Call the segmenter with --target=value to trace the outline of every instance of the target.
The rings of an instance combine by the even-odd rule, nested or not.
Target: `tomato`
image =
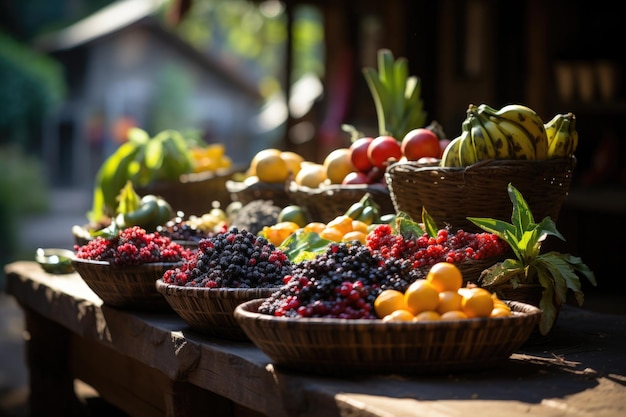
[[[370,180],[369,176],[367,173],[356,171],[355,171],[346,175],[342,182],[343,185],[352,184],[369,184]]]
[[[423,157],[430,157],[437,158],[441,153],[438,136],[430,130],[425,128],[419,128],[409,131],[402,140],[401,145],[402,154],[410,161],[415,161]]]
[[[350,149],[351,161],[353,165],[358,171],[363,172],[368,172],[373,166],[369,159],[367,154],[369,145],[374,139],[371,137],[362,137],[353,142],[349,148]]]
[[[373,166],[384,170],[389,163],[397,161],[402,157],[402,152],[400,143],[392,136],[386,136],[382,135],[375,138],[368,146],[368,157]]]

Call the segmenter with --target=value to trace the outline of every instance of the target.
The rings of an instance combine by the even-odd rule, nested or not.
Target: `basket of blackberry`
[[[81,246],[75,245],[76,256],[72,260],[72,266],[96,295],[100,297],[104,304],[118,308],[145,311],[172,311],[171,307],[155,288],[155,283],[168,269],[181,265],[184,259],[191,256],[191,251],[157,232],[147,233],[145,229],[135,226],[130,228],[119,230],[110,236],[98,236]]]
[[[228,231],[200,240],[197,251],[181,265],[165,272],[156,283],[156,289],[192,330],[210,336],[234,340],[249,340],[233,316],[233,311],[237,305],[250,300],[268,297],[283,284],[283,278],[291,273],[292,264],[284,253],[267,240],[246,230],[231,227]]]
[[[384,256],[359,242],[347,243],[332,243],[325,252],[313,258],[294,265],[284,285],[269,297],[244,302],[235,308],[234,316],[250,340],[267,355],[275,366],[285,369],[325,375],[350,375],[362,373],[382,373],[413,374],[476,370],[497,366],[508,359],[512,353],[526,341],[539,319],[541,312],[536,306],[500,299],[499,309],[506,310],[506,314],[492,315],[496,308],[494,300],[488,315],[465,315],[459,313],[439,319],[419,319],[407,310],[397,309],[404,314],[381,316],[376,300],[385,292],[397,292],[402,300],[416,282],[428,281],[421,270],[413,268],[411,260]],[[481,300],[492,300],[491,296],[482,294]],[[459,275],[457,285],[460,291],[462,282]]]

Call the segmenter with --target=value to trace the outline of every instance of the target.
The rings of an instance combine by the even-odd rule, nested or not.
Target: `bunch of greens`
[[[549,216],[536,223],[527,203],[519,191],[509,183],[507,189],[513,207],[511,223],[489,218],[467,217],[471,222],[486,231],[494,234],[508,243],[515,255],[515,259],[507,259],[483,271],[479,279],[481,286],[497,289],[498,285],[509,284],[515,289],[522,284],[540,284],[543,288],[539,307],[542,311],[542,317],[538,328],[543,336],[547,334],[554,324],[559,309],[567,301],[567,290],[572,290],[578,304],[582,306],[584,299],[579,275],[583,275],[592,285],[597,286],[595,275],[579,257],[553,251],[541,253],[542,242],[550,235],[565,241],[561,233],[557,230],[554,222]]]

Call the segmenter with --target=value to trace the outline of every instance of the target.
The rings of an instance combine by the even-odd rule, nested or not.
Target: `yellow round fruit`
[[[462,309],[462,301],[463,297],[456,291],[447,290],[445,291],[439,292],[439,302],[437,310],[438,314],[443,314],[449,311],[460,310]]]
[[[457,291],[463,285],[463,278],[462,273],[456,265],[446,262],[439,262],[431,267],[425,279],[430,282],[439,292],[446,291]]]
[[[394,311],[398,310],[407,309],[405,302],[403,293],[397,290],[389,289],[381,291],[374,301],[374,306],[375,312],[380,319],[390,314]]]
[[[299,154],[295,152],[289,151],[284,151],[281,153],[281,157],[287,164],[289,175],[294,177],[300,172],[302,162],[304,162],[304,158]]]
[[[343,242],[347,242],[358,241],[364,244],[366,244],[366,239],[367,235],[364,233],[360,231],[353,230],[343,235],[342,240]]]
[[[326,175],[331,184],[341,184],[346,175],[356,170],[355,169],[351,161],[351,151],[347,148],[338,148],[329,153],[326,157],[323,163],[326,170]]]
[[[383,317],[382,322],[397,322],[414,321],[414,315],[409,311],[404,309],[395,310],[395,311]]]
[[[462,310],[469,318],[478,317],[489,317],[494,307],[494,303],[490,292],[482,288],[471,288],[462,292]]]
[[[436,321],[441,319],[441,315],[438,312],[434,311],[424,311],[414,316],[413,322],[414,321]]]
[[[323,239],[324,239],[335,242],[339,242],[343,239],[344,233],[342,233],[339,229],[332,227],[325,227],[324,229],[319,232],[319,236]]]
[[[418,279],[409,285],[409,286],[405,292],[405,302],[409,310],[415,315],[419,314],[421,312],[431,310],[437,310],[439,299],[438,292],[434,286],[424,279]]]
[[[256,154],[251,164],[250,171],[254,172],[261,182],[274,183],[282,183],[287,180],[289,173],[287,163],[281,157],[281,151],[274,149],[266,149]]]
[[[326,224],[322,222],[311,222],[306,225],[303,228],[305,232],[309,232],[320,233],[326,228]]]
[[[351,218],[345,215],[340,215],[328,222],[326,226],[328,228],[334,228],[340,231],[342,235],[344,235],[349,232],[353,231],[353,222]]]
[[[507,317],[512,315],[511,311],[508,309],[503,308],[499,307],[495,307],[491,312],[489,317]]]
[[[298,185],[307,187],[312,188],[317,188],[327,179],[326,175],[326,171],[325,167],[321,164],[313,163],[308,164],[303,164],[300,170],[296,176],[294,180]]]
[[[443,320],[454,320],[467,319],[468,317],[463,311],[453,310],[445,313],[441,315],[440,319]]]

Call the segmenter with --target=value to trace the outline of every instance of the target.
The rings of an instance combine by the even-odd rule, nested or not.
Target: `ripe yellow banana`
[[[465,131],[461,134],[461,138],[459,146],[459,154],[460,166],[468,166],[473,164],[479,161],[475,146],[470,132]]]
[[[575,149],[575,144],[577,147],[577,134],[576,130],[571,128],[573,118],[573,114],[569,113],[568,114],[560,115],[560,123],[557,121],[554,125],[558,126],[554,130],[550,124],[550,132],[548,154],[548,158],[559,158],[568,157],[572,155]]]
[[[498,127],[494,121],[492,121],[490,117],[484,113],[476,112],[476,117],[487,133],[491,141],[494,151],[494,159],[512,159],[509,145],[507,137],[504,134]]]
[[[524,160],[532,160],[536,159],[534,144],[533,139],[528,132],[519,125],[507,119],[503,118],[501,119],[497,119],[495,122],[498,127],[508,139],[511,155],[513,159]]]
[[[479,110],[483,111],[490,115],[495,116],[499,119],[506,119],[521,126],[525,130],[527,131],[532,140],[533,144],[535,159],[544,159],[547,154],[548,142],[543,121],[537,113],[529,107],[519,104],[511,104],[505,106],[498,110],[493,109],[488,106],[484,105],[479,106]]]
[[[465,131],[461,136],[455,138],[449,143],[445,149],[441,159],[440,166],[445,167],[460,167],[461,163],[459,157],[459,148],[461,140],[464,134],[468,134]]]
[[[494,159],[496,158],[496,153],[495,148],[489,133],[480,122],[480,121],[474,111],[475,107],[470,106],[468,110],[468,121],[470,130],[470,134],[475,150],[477,160]]]

